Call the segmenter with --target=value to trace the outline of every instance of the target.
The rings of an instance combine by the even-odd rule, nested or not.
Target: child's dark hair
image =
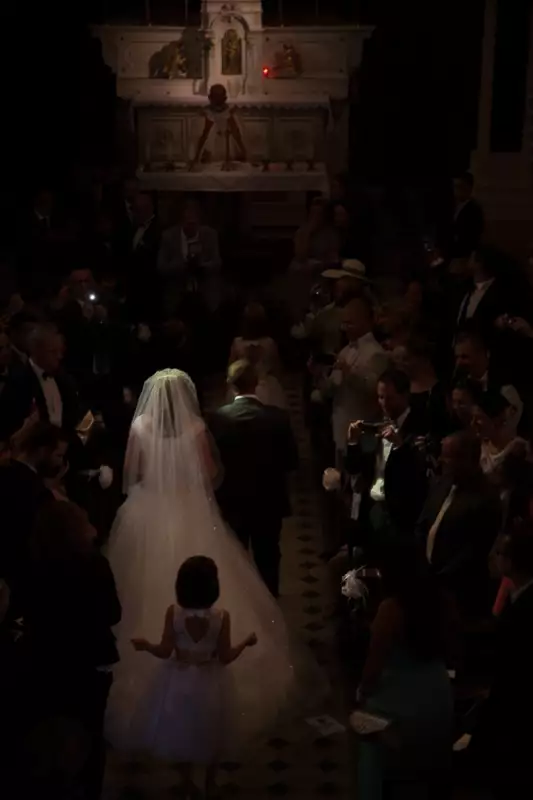
[[[219,598],[220,592],[218,569],[214,561],[210,558],[198,555],[189,558],[180,566],[175,585],[175,591],[177,602],[182,608],[203,610],[211,608]]]

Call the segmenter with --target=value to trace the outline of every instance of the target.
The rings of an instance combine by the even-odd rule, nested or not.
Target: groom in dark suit
[[[233,402],[221,408],[210,417],[210,427],[219,449],[224,471],[224,479],[218,494],[218,500],[224,517],[247,550],[251,546],[256,565],[265,583],[276,598],[279,594],[280,538],[283,518],[290,515],[290,505],[286,479],[287,473],[297,467],[298,459],[297,447],[291,430],[288,414],[280,409],[264,405],[255,395],[258,379],[254,368],[248,361],[242,360],[231,365],[228,372],[228,383],[236,395]]]

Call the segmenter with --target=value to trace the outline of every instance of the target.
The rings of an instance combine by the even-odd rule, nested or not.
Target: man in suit
[[[279,594],[280,537],[283,518],[291,514],[286,479],[287,473],[297,467],[298,457],[296,444],[291,431],[288,414],[280,409],[263,405],[255,395],[258,379],[256,371],[248,361],[242,360],[231,365],[228,372],[228,382],[236,395],[233,402],[221,408],[211,416],[210,427],[218,447],[224,469],[224,479],[217,496],[223,515],[246,549],[251,545],[257,567],[267,586],[276,598]]]
[[[48,423],[35,422],[22,437],[13,458],[8,462],[0,467],[0,497],[1,519],[0,548],[0,565],[1,575],[13,589],[17,585],[27,554],[27,547],[37,513],[43,505],[53,500],[53,495],[46,487],[44,481],[45,477],[53,477],[63,464],[67,449],[66,437],[59,428]]]
[[[479,246],[484,227],[483,211],[478,202],[473,198],[474,180],[471,173],[467,172],[455,178],[453,184],[455,206],[452,227],[452,238],[451,257],[460,259],[469,257],[474,249]]]
[[[364,542],[369,550],[375,551],[385,546],[391,537],[401,536],[412,537],[414,525],[425,500],[427,487],[425,458],[419,446],[419,438],[427,434],[427,420],[411,411],[409,404],[410,396],[410,381],[407,375],[396,369],[389,369],[380,376],[377,385],[377,399],[383,415],[383,422],[371,427],[360,421],[350,424],[345,470],[356,480],[352,480],[354,491],[351,518],[362,522],[358,527],[369,532]],[[359,507],[362,515],[359,520]]]
[[[28,338],[29,361],[14,371],[0,398],[0,439],[8,438],[20,428],[36,407],[40,420],[63,428],[73,436],[77,426],[83,418],[86,411],[81,405],[75,386],[69,377],[61,369],[64,347],[62,338],[55,327],[45,325],[35,326]]]
[[[489,773],[496,798],[524,797],[533,796],[533,769],[531,763],[531,741],[530,726],[533,715],[533,649],[531,645],[531,631],[533,624],[533,528],[529,522],[520,524],[499,542],[497,555],[501,573],[510,579],[513,589],[507,605],[498,621],[496,655],[490,692],[487,702],[482,707],[468,752],[475,757],[481,757],[480,762],[483,774]]]
[[[452,435],[443,440],[441,452],[442,476],[431,489],[418,521],[416,531],[417,537],[425,550],[427,559],[435,574],[454,597],[460,609],[466,613],[475,615],[486,613],[490,608],[488,564],[488,557],[501,526],[502,510],[498,493],[487,481],[480,468],[481,444],[471,431],[464,431]]]
[[[190,200],[184,207],[179,224],[170,228],[164,232],[158,257],[158,271],[165,284],[165,310],[167,314],[174,314],[184,293],[192,290],[200,293],[209,311],[216,311],[220,304],[220,276],[221,262],[218,235],[214,229],[201,223],[198,205]]]

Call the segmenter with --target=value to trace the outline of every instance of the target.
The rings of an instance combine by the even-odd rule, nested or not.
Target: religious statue
[[[216,84],[211,87],[209,94],[209,105],[203,113],[204,121],[204,128],[197,145],[195,154],[190,165],[191,170],[200,161],[222,162],[222,170],[226,171],[232,169],[232,160],[247,161],[246,149],[236,116],[235,109],[230,108],[227,102],[227,93],[225,87],[220,84]]]
[[[222,40],[222,74],[229,76],[241,75],[243,72],[242,45],[242,41],[235,29],[231,28],[226,31]]]
[[[302,62],[300,54],[292,44],[282,43],[282,50],[277,52],[275,56],[275,71],[289,77],[300,75],[302,72]]]
[[[186,55],[184,43],[180,40],[168,44],[160,51],[154,55],[150,61],[150,77],[162,79],[171,79],[187,77],[188,73],[188,60]]]

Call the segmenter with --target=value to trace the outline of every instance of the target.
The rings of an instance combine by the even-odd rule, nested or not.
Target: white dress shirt
[[[348,374],[342,376],[338,386],[333,382],[333,411],[332,418],[334,439],[337,450],[344,451],[347,443],[347,434],[349,423],[359,419],[374,419],[377,411],[376,386],[379,378],[390,363],[386,353],[370,331],[369,332],[341,350],[337,361],[348,365]]]
[[[63,405],[61,395],[55,379],[50,376],[44,377],[44,371],[30,359],[30,364],[38,379],[44,395],[47,407],[50,423],[59,427],[62,425]]]
[[[457,487],[453,484],[447,496],[444,501],[438,514],[429,531],[426,546],[426,556],[429,563],[432,563],[432,556],[434,548],[435,540],[437,534],[443,519],[450,507],[455,496]]]
[[[371,499],[377,502],[383,502],[385,499],[385,471],[387,462],[391,452],[395,447],[389,440],[381,438],[378,445],[378,450],[376,460],[376,470],[374,478],[374,482],[371,488],[370,493]],[[399,432],[407,417],[411,408],[407,408],[400,416],[394,425],[395,429]]]

